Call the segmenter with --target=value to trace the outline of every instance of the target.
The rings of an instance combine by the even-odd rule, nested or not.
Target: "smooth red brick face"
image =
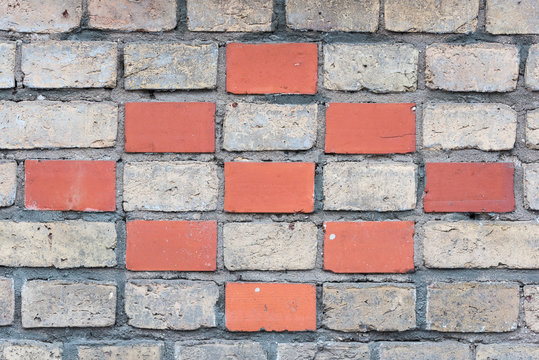
[[[308,213],[314,210],[314,177],[315,163],[266,163],[244,162],[230,162],[225,164],[225,201],[224,205],[225,211],[232,212],[263,213],[292,213],[299,212]]]
[[[385,104],[349,103],[330,103],[326,110],[326,128],[325,153],[362,154],[408,153],[415,151],[415,117],[414,104],[408,103]]]
[[[206,153],[215,151],[215,103],[179,103],[171,102],[167,103],[142,102],[138,103],[125,103],[125,152],[170,152],[193,153]]]
[[[314,285],[306,284],[253,283],[227,283],[225,293],[225,306],[226,328],[231,331],[297,331],[316,330],[316,289]]]
[[[324,224],[325,231],[324,244],[324,269],[337,273],[402,273],[413,271],[414,267],[414,222],[408,221],[386,221],[382,222],[328,222]]]
[[[315,94],[317,90],[317,45],[313,43],[256,44],[231,43],[227,45],[227,92],[239,94],[262,94],[275,93],[298,94]]]
[[[25,208],[35,210],[58,210],[63,211],[67,210],[82,211],[115,211],[115,161],[86,161],[52,160],[41,161],[28,159],[25,163]]]
[[[214,271],[216,267],[217,243],[217,221],[152,221],[136,220],[127,223],[127,238],[126,261],[127,269],[135,271]]]
[[[425,212],[509,212],[514,210],[515,204],[513,185],[513,179],[514,167],[512,163],[427,163],[426,168],[426,184],[423,202]]]

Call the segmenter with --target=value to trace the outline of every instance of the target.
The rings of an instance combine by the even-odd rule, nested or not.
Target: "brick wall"
[[[0,360],[194,359],[326,360],[335,359],[530,360],[539,358],[539,6],[538,0],[226,0],[0,0]]]

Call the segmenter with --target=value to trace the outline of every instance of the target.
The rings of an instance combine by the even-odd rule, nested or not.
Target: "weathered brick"
[[[524,176],[524,185],[525,205],[528,209],[539,210],[539,163],[531,163],[529,164],[523,164]]]
[[[97,88],[102,87],[111,88],[116,86],[117,62],[117,44],[112,42],[90,41],[47,41],[26,44],[22,45],[22,58],[21,69],[24,75],[24,86],[32,88]]]
[[[535,109],[537,110],[528,111],[526,115],[526,143],[528,148],[535,149],[539,149],[539,109]]]
[[[5,278],[0,278],[0,326],[4,326],[12,324],[14,319],[14,313],[15,307],[14,300],[14,287],[13,280]],[[0,347],[1,349],[1,342]]]
[[[425,148],[449,150],[462,149],[478,149],[488,151],[508,150],[513,148],[516,138],[517,113],[510,107],[503,104],[483,103],[442,103],[440,104],[430,104],[425,106],[423,114],[423,144]]]
[[[230,0],[226,1],[214,0],[187,0],[187,26],[190,31],[229,32],[263,32],[272,30],[273,1],[269,0]]]
[[[346,222],[340,221],[338,222],[324,222],[324,229],[325,233],[324,240],[324,269],[339,273],[401,273],[408,272],[414,269],[414,221],[376,221]]]
[[[223,236],[224,240],[224,260],[226,268],[231,271],[242,270],[291,270],[314,269],[317,251],[317,228],[314,224],[306,222],[289,223],[228,223],[224,225]]]
[[[424,228],[423,252],[426,266],[432,268],[501,268],[524,269],[539,269],[539,247],[537,243],[537,235],[539,231],[539,224],[531,222],[486,222],[464,221],[453,222],[439,221],[434,221],[425,223]]]
[[[245,331],[249,332],[262,331],[303,331],[316,330],[316,286],[311,284],[275,283],[227,283],[225,290],[225,308],[226,328],[230,331]]]
[[[15,55],[16,47],[15,43],[11,42],[4,42],[0,44],[0,88],[11,88],[15,86]]]
[[[416,205],[416,165],[404,163],[375,163],[345,162],[332,162],[324,165],[324,210],[383,211],[400,211],[414,209]]]
[[[82,4],[82,0],[28,0],[22,1],[0,0],[0,30],[10,30],[20,32],[52,33],[67,32],[80,26],[83,9]]]
[[[90,222],[78,220],[74,221],[50,222],[49,223],[0,221],[0,259],[0,266],[19,267],[49,267],[64,268],[87,267],[111,267],[117,264],[115,251],[117,236],[114,223]]]
[[[214,163],[198,162],[173,162],[148,161],[144,162],[132,162],[125,165],[124,172],[124,211],[142,210],[155,211],[209,211],[217,209],[217,202],[218,188],[217,167]]]
[[[447,283],[437,282],[428,286],[426,319],[427,323],[427,329],[442,332],[505,332],[515,330],[518,324],[519,302],[519,285],[514,283],[494,283],[460,282]]]
[[[524,309],[526,326],[530,329],[535,332],[539,332],[539,285],[529,285],[524,287]]]
[[[175,360],[196,360],[207,359],[224,360],[228,359],[243,360],[267,360],[266,354],[262,347],[259,343],[248,341],[221,341],[214,343],[186,343],[178,342],[175,346]]]
[[[227,105],[223,128],[223,148],[229,151],[252,151],[275,150],[306,150],[311,148],[316,141],[317,129],[317,105],[291,105],[235,103]]]
[[[493,34],[539,34],[539,21],[537,20],[539,15],[537,0],[487,0],[486,5],[486,31]]]
[[[366,32],[375,32],[378,27],[378,22],[380,6],[379,0],[347,0],[327,1],[305,0],[288,0],[286,3],[286,18],[288,27],[293,29],[323,31]]]
[[[5,149],[61,148],[82,148],[86,147],[95,148],[112,147],[116,142],[118,109],[116,105],[108,102],[94,103],[83,101],[60,102],[48,101],[23,101],[19,102],[3,101],[0,104],[0,148]]]
[[[317,91],[318,57],[317,43],[263,43],[257,44],[229,43],[226,48],[226,88],[228,92],[236,94],[265,94],[274,93],[297,94],[315,94]]]
[[[5,360],[62,360],[62,349],[60,344],[56,343],[45,343],[33,341],[0,341],[0,359]]]
[[[426,175],[426,183],[423,200],[425,212],[509,212],[514,210],[515,206],[513,183],[514,163],[481,163],[427,163],[425,167]]]
[[[81,360],[137,360],[141,359],[146,360],[161,360],[164,346],[162,343],[141,343],[134,345],[99,346],[78,346],[78,359]]]
[[[384,5],[385,25],[387,30],[399,32],[416,32],[439,33],[469,33],[475,31],[477,24],[479,5],[479,0],[424,0],[420,1],[412,0],[387,0]]]
[[[177,23],[176,16],[176,0],[140,0],[136,1],[122,0],[89,0],[88,5],[88,27],[93,28],[111,30],[134,31],[164,31],[174,29]]]
[[[426,63],[425,80],[428,88],[464,92],[508,92],[516,89],[519,69],[519,55],[517,47],[513,45],[486,43],[461,45],[435,44],[427,47],[426,54]]]
[[[194,89],[214,89],[217,84],[217,66],[218,48],[215,43],[205,44],[159,43],[135,43],[126,45],[124,49],[124,86],[126,90],[149,89],[177,89],[181,90]]]
[[[294,213],[298,212],[309,213],[314,211],[314,183],[315,163],[245,162],[226,162],[225,167],[225,192],[224,209],[228,212],[277,213]]]
[[[17,180],[16,176],[17,170],[17,163],[13,161],[7,162],[0,162],[0,207],[5,207],[13,205],[15,200],[16,194]]]
[[[66,160],[25,160],[25,208],[32,210],[91,211],[95,212],[110,211],[116,211],[116,195],[115,190],[116,174],[116,161]]]
[[[538,91],[539,89],[539,44],[535,44],[530,46],[527,59],[525,71],[525,83],[527,88],[531,90]]]
[[[116,285],[99,282],[75,282],[48,280],[50,281],[34,280],[25,283],[22,290],[22,327],[27,328],[54,327],[102,327],[115,325],[116,298]]]
[[[404,331],[416,328],[415,301],[415,287],[408,284],[384,284],[326,283],[323,287],[323,324],[329,329],[347,332],[386,331]]]
[[[535,344],[510,343],[512,344],[478,344],[476,350],[476,360],[534,360],[539,358],[539,346]]]
[[[216,284],[212,282],[143,280],[134,280],[126,283],[125,294],[125,310],[128,317],[128,324],[134,327],[149,329],[160,329],[191,330],[216,326],[215,308],[219,295],[219,290]]]
[[[125,103],[125,152],[179,152],[186,153],[215,152],[215,103],[199,102],[138,102],[138,103]]]
[[[458,359],[467,360],[471,358],[471,353],[470,346],[463,343],[451,341],[443,341],[441,342],[398,342],[384,343],[380,344],[380,360],[454,360]]]
[[[312,343],[279,343],[277,346],[277,360],[335,360],[339,359],[358,360],[370,360],[370,351],[368,345],[365,343],[358,343],[348,342],[344,343],[334,342],[327,342],[322,344]]]
[[[332,44],[324,46],[324,88],[331,90],[357,91],[365,89],[377,93],[415,91],[417,86],[418,51],[412,45],[390,44],[375,45],[353,44]]]

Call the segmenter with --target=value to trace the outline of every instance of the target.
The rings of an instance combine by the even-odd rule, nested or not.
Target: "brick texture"
[[[5,278],[0,278],[0,326],[6,326],[12,324],[14,319],[15,307],[15,302],[14,287],[13,280]],[[0,345],[1,348],[1,342]]]
[[[128,345],[106,346],[78,346],[78,360],[99,360],[103,359],[112,360],[135,360],[139,359],[150,360],[160,360],[163,352],[163,344],[148,343],[141,345]]]
[[[370,360],[370,351],[367,344],[359,343],[348,343],[328,342],[320,346],[316,343],[279,343],[277,347],[277,360],[281,360],[324,359],[340,359],[363,360]]]
[[[17,184],[16,174],[17,172],[17,163],[12,161],[6,162],[0,162],[0,207],[7,207],[13,205],[15,201]]]
[[[539,109],[527,112],[526,119],[526,144],[528,148],[535,149],[539,149]]]
[[[452,341],[446,341],[442,342],[413,342],[383,343],[380,346],[380,360],[391,360],[395,359],[404,360],[421,360],[425,359],[436,360],[469,359],[471,358],[471,350],[469,345]]]
[[[486,344],[488,345],[478,344],[476,351],[476,360],[488,360],[492,359],[501,360],[510,360],[514,359],[525,360],[532,360],[539,357],[539,346],[532,344],[520,344],[516,345],[512,344]]]
[[[2,341],[0,344],[0,353],[5,360],[11,359],[16,360],[22,359],[29,360],[61,360],[63,351],[60,343],[47,343],[32,341]]]
[[[539,90],[539,44],[535,44],[530,46],[527,59],[525,71],[525,79],[526,87],[531,90],[535,91]]]
[[[180,342],[175,345],[175,359],[180,360],[217,359],[231,359],[245,360],[249,359],[256,360],[267,360],[266,354],[261,345],[258,343],[250,341],[222,341],[217,343],[205,343],[187,344]]]
[[[11,42],[2,42],[0,45],[0,88],[11,88],[15,86],[15,64],[16,44]]]
[[[537,20],[538,9],[537,11],[537,4],[535,0],[487,0],[486,5],[486,31],[493,34],[539,34],[539,23]]]
[[[524,176],[524,190],[525,206],[530,209],[539,210],[539,164],[535,163],[530,164],[523,164]]]
[[[529,285],[524,287],[524,303],[525,321],[526,325],[530,330],[535,332],[539,332],[539,285]]]

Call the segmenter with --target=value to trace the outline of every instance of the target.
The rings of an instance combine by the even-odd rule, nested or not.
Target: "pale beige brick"
[[[0,326],[4,326],[12,324],[14,319],[15,304],[14,293],[14,287],[13,280],[5,278],[0,278]],[[1,349],[1,342],[0,347]]]
[[[81,360],[161,360],[164,348],[164,344],[160,343],[141,343],[134,345],[99,346],[78,346],[78,359]]]
[[[486,31],[493,34],[539,34],[539,8],[537,0],[487,0],[486,5]]]
[[[186,343],[178,342],[175,346],[175,360],[198,360],[205,359],[227,360],[231,359],[238,360],[266,360],[267,358],[266,354],[262,347],[259,343],[248,341],[221,341],[213,343]]]
[[[539,345],[535,344],[517,343],[512,343],[510,344],[478,344],[476,350],[476,360],[534,360],[539,359]]]
[[[7,162],[0,162],[0,207],[12,206],[14,203],[16,195],[17,179],[17,163],[13,161],[9,161]]]
[[[539,332],[539,285],[529,285],[524,287],[524,307],[525,319],[526,327],[535,332]]]
[[[535,109],[537,110],[528,111],[526,115],[526,144],[528,148],[535,149],[539,149],[539,109]]]
[[[468,360],[472,357],[470,346],[463,343],[452,341],[444,341],[440,342],[392,342],[382,343],[379,350],[380,360]]]
[[[533,91],[539,91],[539,44],[535,44],[530,46],[526,63],[525,74],[525,83],[527,88]]]
[[[340,359],[355,360],[370,360],[370,352],[368,344],[364,343],[358,343],[348,342],[344,343],[334,342],[327,342],[325,343],[279,343],[277,347],[277,360],[336,360]]]
[[[34,341],[0,341],[0,360],[61,360],[63,351],[62,350],[61,344],[55,343],[45,343]]]
[[[15,85],[15,59],[16,47],[15,43],[11,42],[0,43],[0,88],[13,88]]]
[[[524,188],[525,206],[530,209],[539,210],[539,163],[532,163],[528,164],[523,164],[524,178]],[[537,251],[539,251],[539,246],[536,246],[535,250],[538,257]],[[534,239],[537,241],[538,236]],[[538,234],[537,230],[535,233]]]

